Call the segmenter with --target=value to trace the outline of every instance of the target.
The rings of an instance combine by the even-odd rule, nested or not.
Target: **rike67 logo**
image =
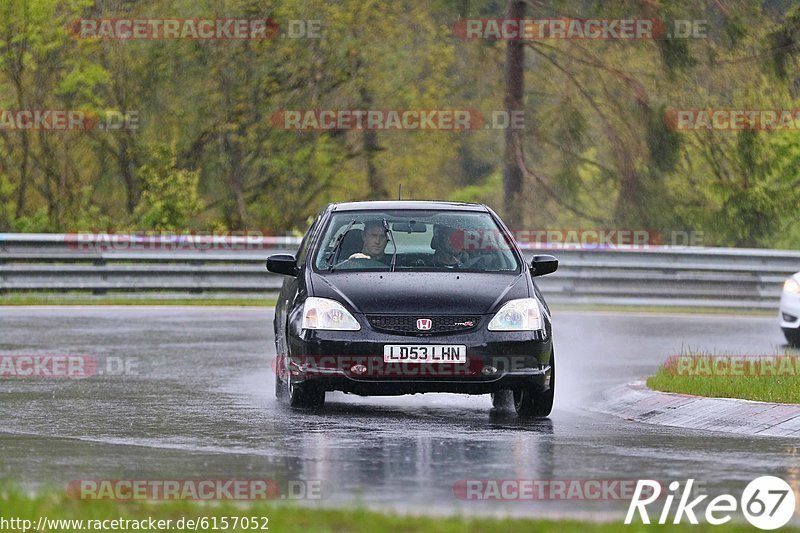
[[[669,491],[662,500],[662,488],[659,482],[652,480],[639,480],[625,519],[625,524],[631,524],[637,510],[643,524],[651,524],[648,506],[657,502],[653,507],[659,507],[663,500],[663,506],[658,517],[658,524],[666,524],[670,516],[673,503],[677,496],[678,503],[673,516],[672,524],[680,524],[684,518],[691,524],[698,524],[698,515],[701,511],[701,504],[705,505],[704,517],[707,524],[720,525],[731,522],[733,513],[740,509],[749,523],[762,530],[774,530],[783,526],[795,515],[796,499],[791,487],[785,480],[772,476],[762,476],[751,481],[744,490],[739,501],[731,494],[722,494],[706,502],[707,495],[703,494],[691,500],[694,480],[689,478],[681,491],[681,482],[674,481],[668,485]]]

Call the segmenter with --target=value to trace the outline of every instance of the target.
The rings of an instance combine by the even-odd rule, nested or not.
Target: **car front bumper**
[[[779,315],[781,328],[786,329],[797,330],[800,326],[800,295],[786,292],[783,292],[781,298]]]
[[[552,371],[551,365],[552,343],[549,336],[530,332],[490,332],[480,329],[473,332],[425,337],[384,334],[369,330],[354,332],[311,330],[303,330],[289,337],[289,357],[280,367],[286,368],[287,362],[293,383],[316,387],[329,391],[335,390],[364,395],[395,395],[434,392],[482,394],[521,387],[532,387],[540,391],[547,390],[550,386]],[[433,344],[466,346],[466,363],[410,363],[384,362],[383,353],[385,344],[408,345]]]

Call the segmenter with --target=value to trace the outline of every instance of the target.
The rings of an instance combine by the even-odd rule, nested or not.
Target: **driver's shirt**
[[[453,269],[462,267],[464,264],[464,259],[457,254],[446,254],[456,262],[452,263],[448,263],[441,260],[443,254],[438,253],[434,255],[433,259],[435,267],[441,267]]]
[[[378,257],[371,257],[372,260],[380,261],[388,266],[391,265],[391,256],[389,255],[384,253],[382,256]]]

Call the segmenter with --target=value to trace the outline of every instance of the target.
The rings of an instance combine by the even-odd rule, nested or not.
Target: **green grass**
[[[575,533],[599,532],[604,533],[615,533],[621,530],[634,533],[669,531],[700,533],[722,531],[719,527],[702,524],[696,525],[665,526],[636,524],[624,526],[621,518],[618,522],[599,523],[564,520],[513,519],[410,516],[380,513],[361,509],[314,509],[266,503],[241,505],[225,503],[211,505],[185,501],[154,503],[73,500],[59,492],[48,492],[32,497],[15,490],[0,491],[0,517],[31,520],[35,529],[40,517],[64,520],[92,520],[137,519],[173,520],[172,532],[176,520],[206,518],[209,527],[198,527],[196,531],[212,531],[212,518],[216,516],[219,532],[222,518],[227,516],[232,527],[234,517],[258,517],[260,526],[263,518],[267,518],[269,531],[286,532],[376,532],[380,531],[461,533],[466,532],[506,533],[512,531]],[[742,524],[726,524],[723,530],[737,532],[752,531],[752,527]],[[48,531],[71,533],[81,531],[73,526]],[[230,528],[226,531],[258,531],[262,529]],[[795,528],[788,528],[783,531],[800,531]]]
[[[77,305],[89,305],[93,306],[112,305],[135,306],[232,306],[273,307],[276,302],[276,297],[249,298],[227,297],[213,298],[207,297],[189,298],[185,297],[161,298],[142,296],[113,295],[97,296],[86,294],[30,293],[0,296],[0,306]]]
[[[550,306],[553,312],[566,311],[594,311],[644,313],[663,314],[667,313],[688,314],[716,314],[750,316],[776,316],[777,311],[773,310],[738,308],[704,307],[635,305],[628,306],[618,305],[594,304],[554,304]]]
[[[721,359],[725,360],[725,356],[693,355],[685,356],[683,366],[674,360],[666,363],[652,376],[647,379],[647,386],[653,390],[719,398],[735,398],[766,402],[800,404],[800,363],[797,357],[788,354],[777,356],[770,365],[743,363],[741,368],[731,367],[729,362],[715,370],[714,359]]]
[[[189,306],[228,306],[273,307],[277,301],[275,296],[254,298],[240,297],[184,297],[177,295],[166,297],[150,297],[146,295],[114,294],[97,296],[82,292],[53,293],[43,292],[41,293],[24,293],[0,295],[0,306],[79,305],[99,306],[103,305],[142,306],[174,305]],[[743,315],[750,316],[773,316],[776,312],[762,310],[701,307],[631,306],[593,304],[580,305],[562,304],[550,306],[554,312],[585,311],[596,311],[641,313],[718,314]]]

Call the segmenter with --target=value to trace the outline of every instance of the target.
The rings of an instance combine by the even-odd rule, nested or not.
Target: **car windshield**
[[[335,213],[331,218],[314,256],[314,266],[317,271],[391,270],[400,271],[444,271],[453,270],[477,272],[518,272],[520,267],[516,256],[505,235],[488,213],[464,211],[403,211],[367,211]]]

